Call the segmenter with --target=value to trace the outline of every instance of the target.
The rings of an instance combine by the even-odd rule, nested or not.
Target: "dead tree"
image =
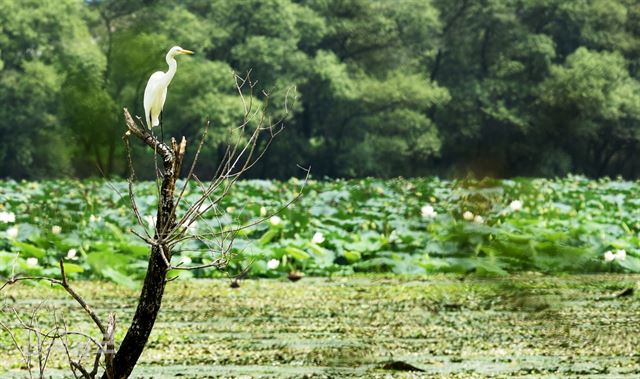
[[[146,129],[141,119],[134,120],[126,108],[124,114],[127,129],[123,138],[126,148],[130,173],[128,184],[130,204],[138,224],[143,228],[144,232],[130,231],[150,246],[148,265],[139,300],[135,313],[125,336],[117,349],[113,338],[115,327],[115,317],[110,315],[106,326],[87,304],[69,285],[64,273],[64,264],[60,261],[61,279],[50,278],[12,277],[1,289],[20,280],[35,279],[44,279],[55,285],[61,285],[82,307],[93,320],[103,337],[101,343],[87,335],[98,347],[92,370],[85,369],[79,361],[75,361],[69,356],[70,366],[75,377],[94,378],[101,375],[103,379],[125,378],[130,375],[144,349],[161,307],[165,286],[172,278],[166,278],[169,270],[224,269],[232,255],[233,242],[237,233],[265,221],[287,207],[301,195],[306,178],[296,196],[287,201],[278,209],[254,221],[231,228],[224,228],[222,224],[209,225],[206,233],[190,234],[190,226],[198,220],[207,221],[200,216],[213,210],[219,216],[221,211],[217,204],[228,195],[234,183],[260,159],[275,137],[283,129],[282,120],[273,121],[267,116],[268,95],[262,103],[257,102],[253,93],[254,84],[248,76],[244,77],[235,76],[236,86],[244,111],[242,123],[237,128],[237,140],[228,146],[212,180],[206,184],[193,174],[200,152],[206,139],[208,123],[204,130],[193,160],[181,186],[177,185],[185,157],[187,142],[184,137],[178,142],[172,137],[168,145]],[[158,203],[155,226],[149,231],[138,206],[133,184],[135,177],[130,141],[132,136],[148,146],[154,157],[158,197]],[[172,254],[182,244],[191,240],[198,240],[206,246],[206,251],[210,253],[211,262],[197,265],[172,264]],[[197,200],[190,204],[185,204],[185,190],[193,180],[200,192]],[[70,333],[65,324],[64,333],[48,333],[48,338],[61,339]],[[98,374],[99,363],[103,369],[102,374]],[[288,109],[285,96],[285,115]]]

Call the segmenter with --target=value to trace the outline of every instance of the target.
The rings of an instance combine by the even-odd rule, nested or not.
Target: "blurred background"
[[[299,173],[295,163],[311,167],[315,177],[476,176],[552,176],[576,173],[594,177],[619,175],[635,179],[640,172],[640,4],[635,0],[566,1],[562,0],[475,1],[459,0],[1,0],[0,5],[0,177],[35,179],[62,177],[124,176],[126,172],[122,135],[124,128],[122,106],[142,116],[142,94],[150,73],[167,68],[163,57],[173,44],[197,51],[195,56],[179,58],[179,70],[170,88],[163,118],[166,134],[196,139],[208,119],[213,125],[199,167],[201,178],[212,174],[230,135],[230,129],[241,121],[242,109],[232,76],[252,70],[257,92],[269,91],[272,117],[282,117],[287,91],[298,100],[289,104],[285,131],[249,176],[267,178],[286,178]]]

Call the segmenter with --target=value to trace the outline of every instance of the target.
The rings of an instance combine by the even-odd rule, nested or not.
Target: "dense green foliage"
[[[295,164],[312,165],[314,175],[331,177],[468,174],[507,176],[516,175],[562,175],[573,171],[590,176],[617,175],[637,176],[640,133],[640,7],[635,0],[568,1],[562,0],[473,1],[467,0],[180,0],[1,0],[0,5],[0,169],[1,177],[30,178],[124,174],[121,109],[124,105],[140,116],[143,88],[150,73],[165,68],[164,53],[175,44],[196,50],[198,55],[180,60],[180,69],[170,89],[164,116],[165,132],[194,140],[207,118],[213,122],[212,134],[203,153],[202,177],[210,176],[231,128],[241,122],[241,104],[234,89],[233,72],[252,70],[257,92],[270,91],[273,116],[281,116],[286,93],[298,100],[288,104],[285,137],[278,139],[252,176],[287,178],[296,172]]]
[[[546,272],[640,271],[637,184],[632,182],[603,180],[589,181],[579,176],[560,180],[526,179],[498,181],[378,180],[373,179],[308,183],[303,198],[277,216],[269,217],[289,198],[293,198],[299,189],[300,182],[243,181],[238,183],[232,195],[217,207],[205,213],[188,233],[204,235],[203,242],[190,241],[178,247],[173,261],[188,264],[207,263],[218,257],[215,240],[205,234],[252,223],[263,217],[267,220],[240,233],[235,238],[234,252],[238,254],[231,262],[231,273],[238,273],[247,267],[251,276],[280,276],[292,271],[301,271],[308,275],[328,275],[358,272],[387,272],[416,274],[432,272],[476,273],[486,275],[501,275],[508,272],[532,270]],[[11,271],[56,275],[58,259],[66,258],[68,271],[83,277],[96,276],[131,285],[144,274],[149,249],[130,232],[131,228],[143,233],[131,211],[126,194],[126,182],[73,181],[21,182],[8,181],[0,186],[0,204],[4,204],[0,226],[0,273],[7,276]],[[155,184],[148,182],[137,186],[139,207],[143,215],[155,215]],[[184,277],[220,276],[228,273],[202,270],[180,273]],[[182,203],[183,209],[198,198],[197,188],[193,186]]]

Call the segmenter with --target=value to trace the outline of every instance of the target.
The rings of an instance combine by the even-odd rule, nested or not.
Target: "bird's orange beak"
[[[186,54],[190,55],[194,54],[194,52],[190,50],[182,49],[177,51],[179,52],[178,53],[182,54]]]

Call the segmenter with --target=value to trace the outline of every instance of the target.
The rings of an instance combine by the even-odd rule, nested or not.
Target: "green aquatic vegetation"
[[[639,338],[636,332],[640,313],[638,295],[620,296],[622,290],[638,287],[638,275],[572,275],[553,277],[531,274],[514,275],[507,278],[482,278],[435,274],[427,278],[423,276],[399,278],[395,275],[357,275],[347,278],[305,278],[296,284],[285,280],[263,279],[242,281],[239,288],[230,288],[228,280],[194,280],[173,282],[168,285],[163,308],[142,359],[134,374],[141,377],[170,378],[178,376],[190,378],[215,377],[344,377],[401,378],[418,376],[444,378],[580,377],[597,374],[599,378],[633,378],[640,375],[637,350]],[[5,310],[14,306],[19,314],[29,315],[44,300],[44,310],[37,319],[40,326],[53,324],[53,311],[75,329],[91,332],[93,326],[63,291],[54,288],[17,285],[2,293]],[[92,305],[99,314],[115,312],[118,320],[129,320],[134,310],[136,291],[110,283],[86,281],[75,283],[79,294],[92,298]],[[12,349],[7,335],[0,332],[0,377],[24,377],[18,354]],[[416,373],[382,370],[389,361],[404,362],[423,370]],[[55,350],[50,367],[65,370],[66,360]],[[0,312],[0,321],[13,326],[16,322],[13,312]],[[123,330],[117,330],[116,342],[123,338]]]
[[[296,195],[301,183],[296,178],[285,182],[261,180],[241,181],[219,206],[206,212],[192,226],[189,232],[203,234],[205,242],[189,242],[177,247],[174,259],[195,264],[209,262],[216,257],[215,247],[205,243],[208,235],[265,220],[237,233],[234,242],[235,258],[230,262],[229,273],[235,274],[245,271],[252,277],[278,277],[292,271],[317,276],[349,275],[358,272],[392,272],[398,274],[415,274],[437,272],[472,273],[493,276],[522,271],[558,272],[640,272],[639,246],[640,212],[637,183],[610,179],[590,180],[576,175],[560,179],[466,180],[447,181],[436,178],[383,180],[375,179],[309,181],[299,201],[275,215],[281,206]],[[0,182],[0,274],[7,275],[13,272],[48,275],[57,274],[57,260],[64,258],[70,274],[78,277],[106,279],[134,287],[144,271],[149,248],[129,230],[140,232],[154,224],[156,186],[151,182],[136,184],[137,201],[145,223],[139,226],[130,210],[125,181],[69,181]],[[181,278],[228,275],[225,271],[181,273]],[[186,209],[198,196],[195,182],[187,191],[182,209]]]

